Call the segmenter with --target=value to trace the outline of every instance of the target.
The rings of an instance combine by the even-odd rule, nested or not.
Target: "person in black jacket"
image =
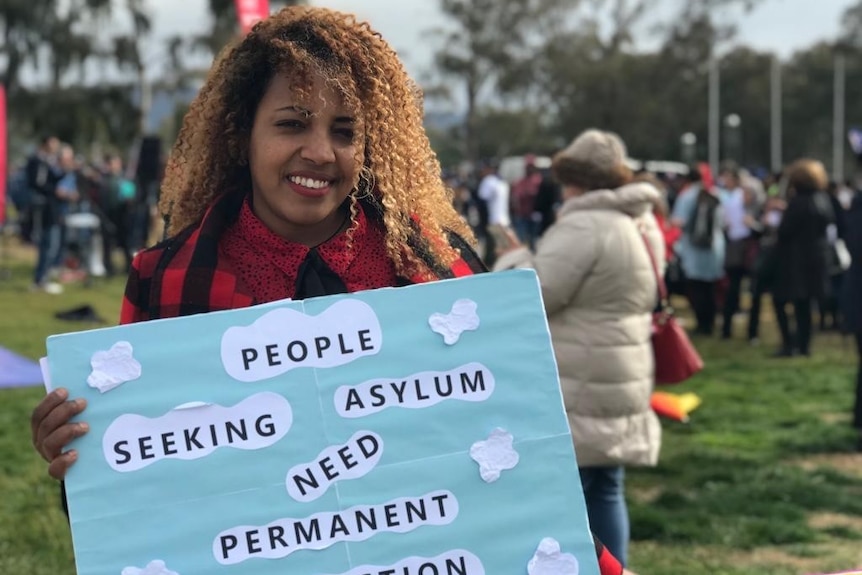
[[[849,210],[845,214],[845,242],[852,259],[851,264],[845,275],[843,287],[843,309],[846,331],[855,335],[859,360],[860,364],[857,376],[853,424],[859,435],[857,449],[862,452],[862,193],[857,192]]]
[[[38,150],[28,160],[25,168],[27,184],[30,191],[31,219],[26,234],[32,241],[38,241],[38,260],[34,272],[34,288],[43,289],[52,253],[52,248],[56,248],[60,240],[59,199],[56,193],[56,186],[64,174],[57,164],[57,156],[60,146],[59,140],[53,136],[42,137]]]
[[[810,354],[812,311],[812,301],[822,301],[830,290],[828,268],[831,250],[827,235],[827,228],[834,223],[835,217],[829,198],[825,192],[828,181],[825,169],[820,162],[808,159],[800,159],[788,168],[788,204],[777,233],[776,253],[777,265],[773,295],[776,317],[782,335],[782,346],[777,353],[777,357],[788,357],[798,353],[806,356]],[[787,305],[793,303],[796,327],[795,336],[791,331],[786,310]]]

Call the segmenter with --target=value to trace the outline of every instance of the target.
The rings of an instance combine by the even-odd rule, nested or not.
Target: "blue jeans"
[[[59,224],[53,224],[46,227],[42,228],[38,246],[38,255],[36,267],[34,271],[34,284],[40,285],[44,282],[47,272],[51,266],[56,264],[62,252],[62,230]]]
[[[614,467],[583,467],[579,469],[591,528],[592,532],[624,566],[627,562],[627,554],[630,531],[628,513],[624,495],[624,469],[621,465]]]
[[[519,240],[531,250],[535,250],[535,242],[537,235],[537,224],[529,217],[515,216],[513,219],[513,227]]]

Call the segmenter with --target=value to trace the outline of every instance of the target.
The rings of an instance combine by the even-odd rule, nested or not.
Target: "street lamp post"
[[[772,62],[771,81],[771,165],[773,173],[779,173],[783,166],[782,137],[782,82],[781,63],[779,57],[775,56]]]
[[[840,47],[835,51],[834,68],[834,84],[833,147],[833,179],[837,182],[844,181],[844,141],[845,119],[845,87],[846,67],[845,56]]]
[[[691,132],[687,132],[680,137],[681,149],[681,155],[682,161],[688,164],[692,164],[696,159],[697,154],[696,152],[697,136]]]
[[[742,162],[742,152],[741,131],[742,119],[738,114],[732,113],[725,117],[725,126],[726,130],[725,139],[726,144],[725,151],[725,158],[740,163]]]
[[[717,174],[720,154],[720,79],[719,60],[714,54],[709,61],[709,93],[708,104],[709,112],[708,116],[709,134],[709,163],[713,174]]]

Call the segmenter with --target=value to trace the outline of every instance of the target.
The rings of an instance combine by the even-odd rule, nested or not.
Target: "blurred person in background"
[[[771,292],[774,284],[777,265],[776,251],[777,233],[786,204],[784,200],[778,197],[770,197],[766,201],[761,211],[757,216],[756,231],[758,245],[751,275],[751,304],[748,321],[748,340],[750,345],[759,345],[759,333],[763,296]]]
[[[123,274],[127,274],[131,268],[133,253],[131,244],[132,208],[136,195],[136,190],[133,182],[125,178],[122,156],[116,154],[109,154],[106,158],[99,191],[99,204],[103,213],[102,226],[103,263],[107,277],[115,276],[116,270],[112,255],[118,246],[122,252],[124,260]]]
[[[494,158],[483,162],[480,171],[481,178],[477,192],[479,199],[485,203],[488,215],[485,254],[484,262],[491,267],[496,257],[497,248],[503,246],[507,240],[506,232],[511,226],[509,198],[510,192],[509,184],[498,175],[498,163]]]
[[[512,186],[511,193],[511,212],[514,229],[520,241],[530,247],[530,249],[535,249],[535,241],[538,236],[538,226],[540,217],[536,211],[536,200],[543,178],[538,168],[535,164],[535,157],[529,154],[525,159],[525,175]]]
[[[545,169],[540,171],[542,179],[537,192],[534,208],[538,218],[537,231],[537,236],[542,237],[547,230],[554,222],[556,218],[556,214],[561,202],[561,188],[550,170]]]
[[[839,196],[840,187],[836,181],[830,181],[826,189],[836,221],[827,229],[827,235],[830,246],[830,256],[828,264],[828,271],[830,279],[830,290],[818,304],[819,316],[819,331],[841,330],[842,319],[841,315],[840,296],[842,292],[842,282],[849,264],[843,257],[846,253],[846,229],[845,214],[846,210]]]
[[[787,169],[787,185],[788,203],[777,232],[776,254],[777,264],[773,294],[775,312],[782,339],[781,348],[775,353],[776,357],[790,357],[796,354],[809,355],[812,335],[812,302],[823,300],[830,291],[828,265],[832,254],[826,230],[834,223],[835,217],[829,197],[825,191],[828,181],[825,169],[820,162],[809,159],[799,159]],[[791,331],[787,308],[791,303],[794,309],[796,329]]]
[[[725,239],[722,227],[724,219],[719,196],[704,179],[700,169],[692,169],[687,176],[689,183],[681,192],[675,203],[671,218],[672,224],[682,230],[682,234],[675,246],[685,278],[687,295],[697,322],[695,333],[708,336],[713,334],[717,310],[716,295],[718,281],[724,277]]]
[[[859,362],[856,384],[853,417],[853,426],[858,431],[857,450],[862,452],[862,193],[857,192],[851,202],[850,208],[845,215],[846,231],[845,239],[847,249],[851,257],[851,263],[844,279],[843,292],[843,313],[845,321],[844,327],[847,332],[854,334]]]
[[[727,289],[724,297],[723,308],[722,339],[730,339],[732,335],[733,316],[740,310],[742,283],[749,271],[750,263],[749,258],[752,235],[752,221],[748,208],[754,203],[752,194],[743,188],[740,170],[732,163],[722,169],[718,177],[719,196],[722,200],[726,241],[724,266],[727,279]]]
[[[54,218],[54,193],[56,184],[62,175],[57,164],[57,153],[60,147],[60,141],[54,136],[44,136],[40,141],[38,147],[34,153],[28,157],[25,167],[26,183],[29,193],[27,205],[27,210],[23,215],[21,226],[21,235],[23,240],[27,242],[39,242],[41,235],[41,230],[50,228]]]
[[[68,170],[74,170],[74,155],[72,149],[65,146],[62,147],[58,139],[51,137],[43,140],[38,152],[28,162],[27,170],[29,187],[32,191],[34,222],[33,231],[34,237],[38,237],[38,249],[37,260],[34,272],[32,290],[39,290],[56,295],[64,291],[58,283],[49,280],[48,274],[54,264],[62,257],[64,236],[62,218],[67,208],[70,190],[58,186]],[[62,165],[60,155],[63,151]]]
[[[652,313],[658,303],[656,273],[663,274],[664,240],[651,210],[662,196],[652,184],[632,181],[632,173],[625,164],[626,149],[620,137],[608,132],[588,129],[554,157],[552,168],[563,189],[563,201],[556,220],[541,240],[534,255],[512,235],[512,247],[500,255],[494,270],[522,267],[534,267],[539,278],[559,369],[562,390],[575,447],[592,530],[625,565],[629,538],[629,521],[624,492],[625,465],[656,466],[661,443],[661,426],[649,403],[654,386],[654,365],[652,345]],[[654,257],[659,270],[654,270],[650,257]]]

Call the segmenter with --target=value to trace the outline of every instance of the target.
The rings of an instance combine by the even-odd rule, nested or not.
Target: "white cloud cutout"
[[[580,571],[580,566],[576,557],[570,553],[562,553],[560,550],[560,543],[555,539],[546,536],[541,542],[533,557],[527,565],[527,572],[531,575],[577,575]]]
[[[529,575],[578,575],[579,571],[579,563],[577,559],[574,555],[561,552],[560,546],[559,542],[552,538],[544,538],[540,543],[534,555],[530,560],[528,564],[528,571]]]
[[[122,570],[121,575],[179,575],[178,573],[167,568],[165,562],[160,560],[151,561],[144,569],[134,567],[127,567]]]
[[[513,436],[502,428],[497,428],[492,431],[487,440],[474,443],[470,448],[470,457],[479,464],[481,477],[485,482],[490,483],[497,481],[500,477],[501,471],[514,468],[519,463],[519,454],[513,447]]]
[[[359,300],[345,299],[337,302],[315,317],[290,308],[278,308],[266,313],[249,326],[235,326],[226,330],[221,340],[221,359],[226,372],[237,381],[250,382],[266,380],[300,367],[326,368],[344,365],[363,357],[378,354],[382,344],[382,330],[374,310],[366,303]]]
[[[428,319],[431,330],[443,336],[445,344],[450,345],[457,343],[461,335],[465,331],[477,330],[480,324],[480,319],[476,312],[477,306],[475,301],[468,299],[459,299],[453,305],[449,314],[434,313]]]
[[[96,351],[91,358],[92,371],[86,380],[89,386],[99,390],[102,394],[130,381],[138,379],[142,372],[141,364],[133,357],[133,349],[131,343],[123,340],[114,344],[109,351]]]

